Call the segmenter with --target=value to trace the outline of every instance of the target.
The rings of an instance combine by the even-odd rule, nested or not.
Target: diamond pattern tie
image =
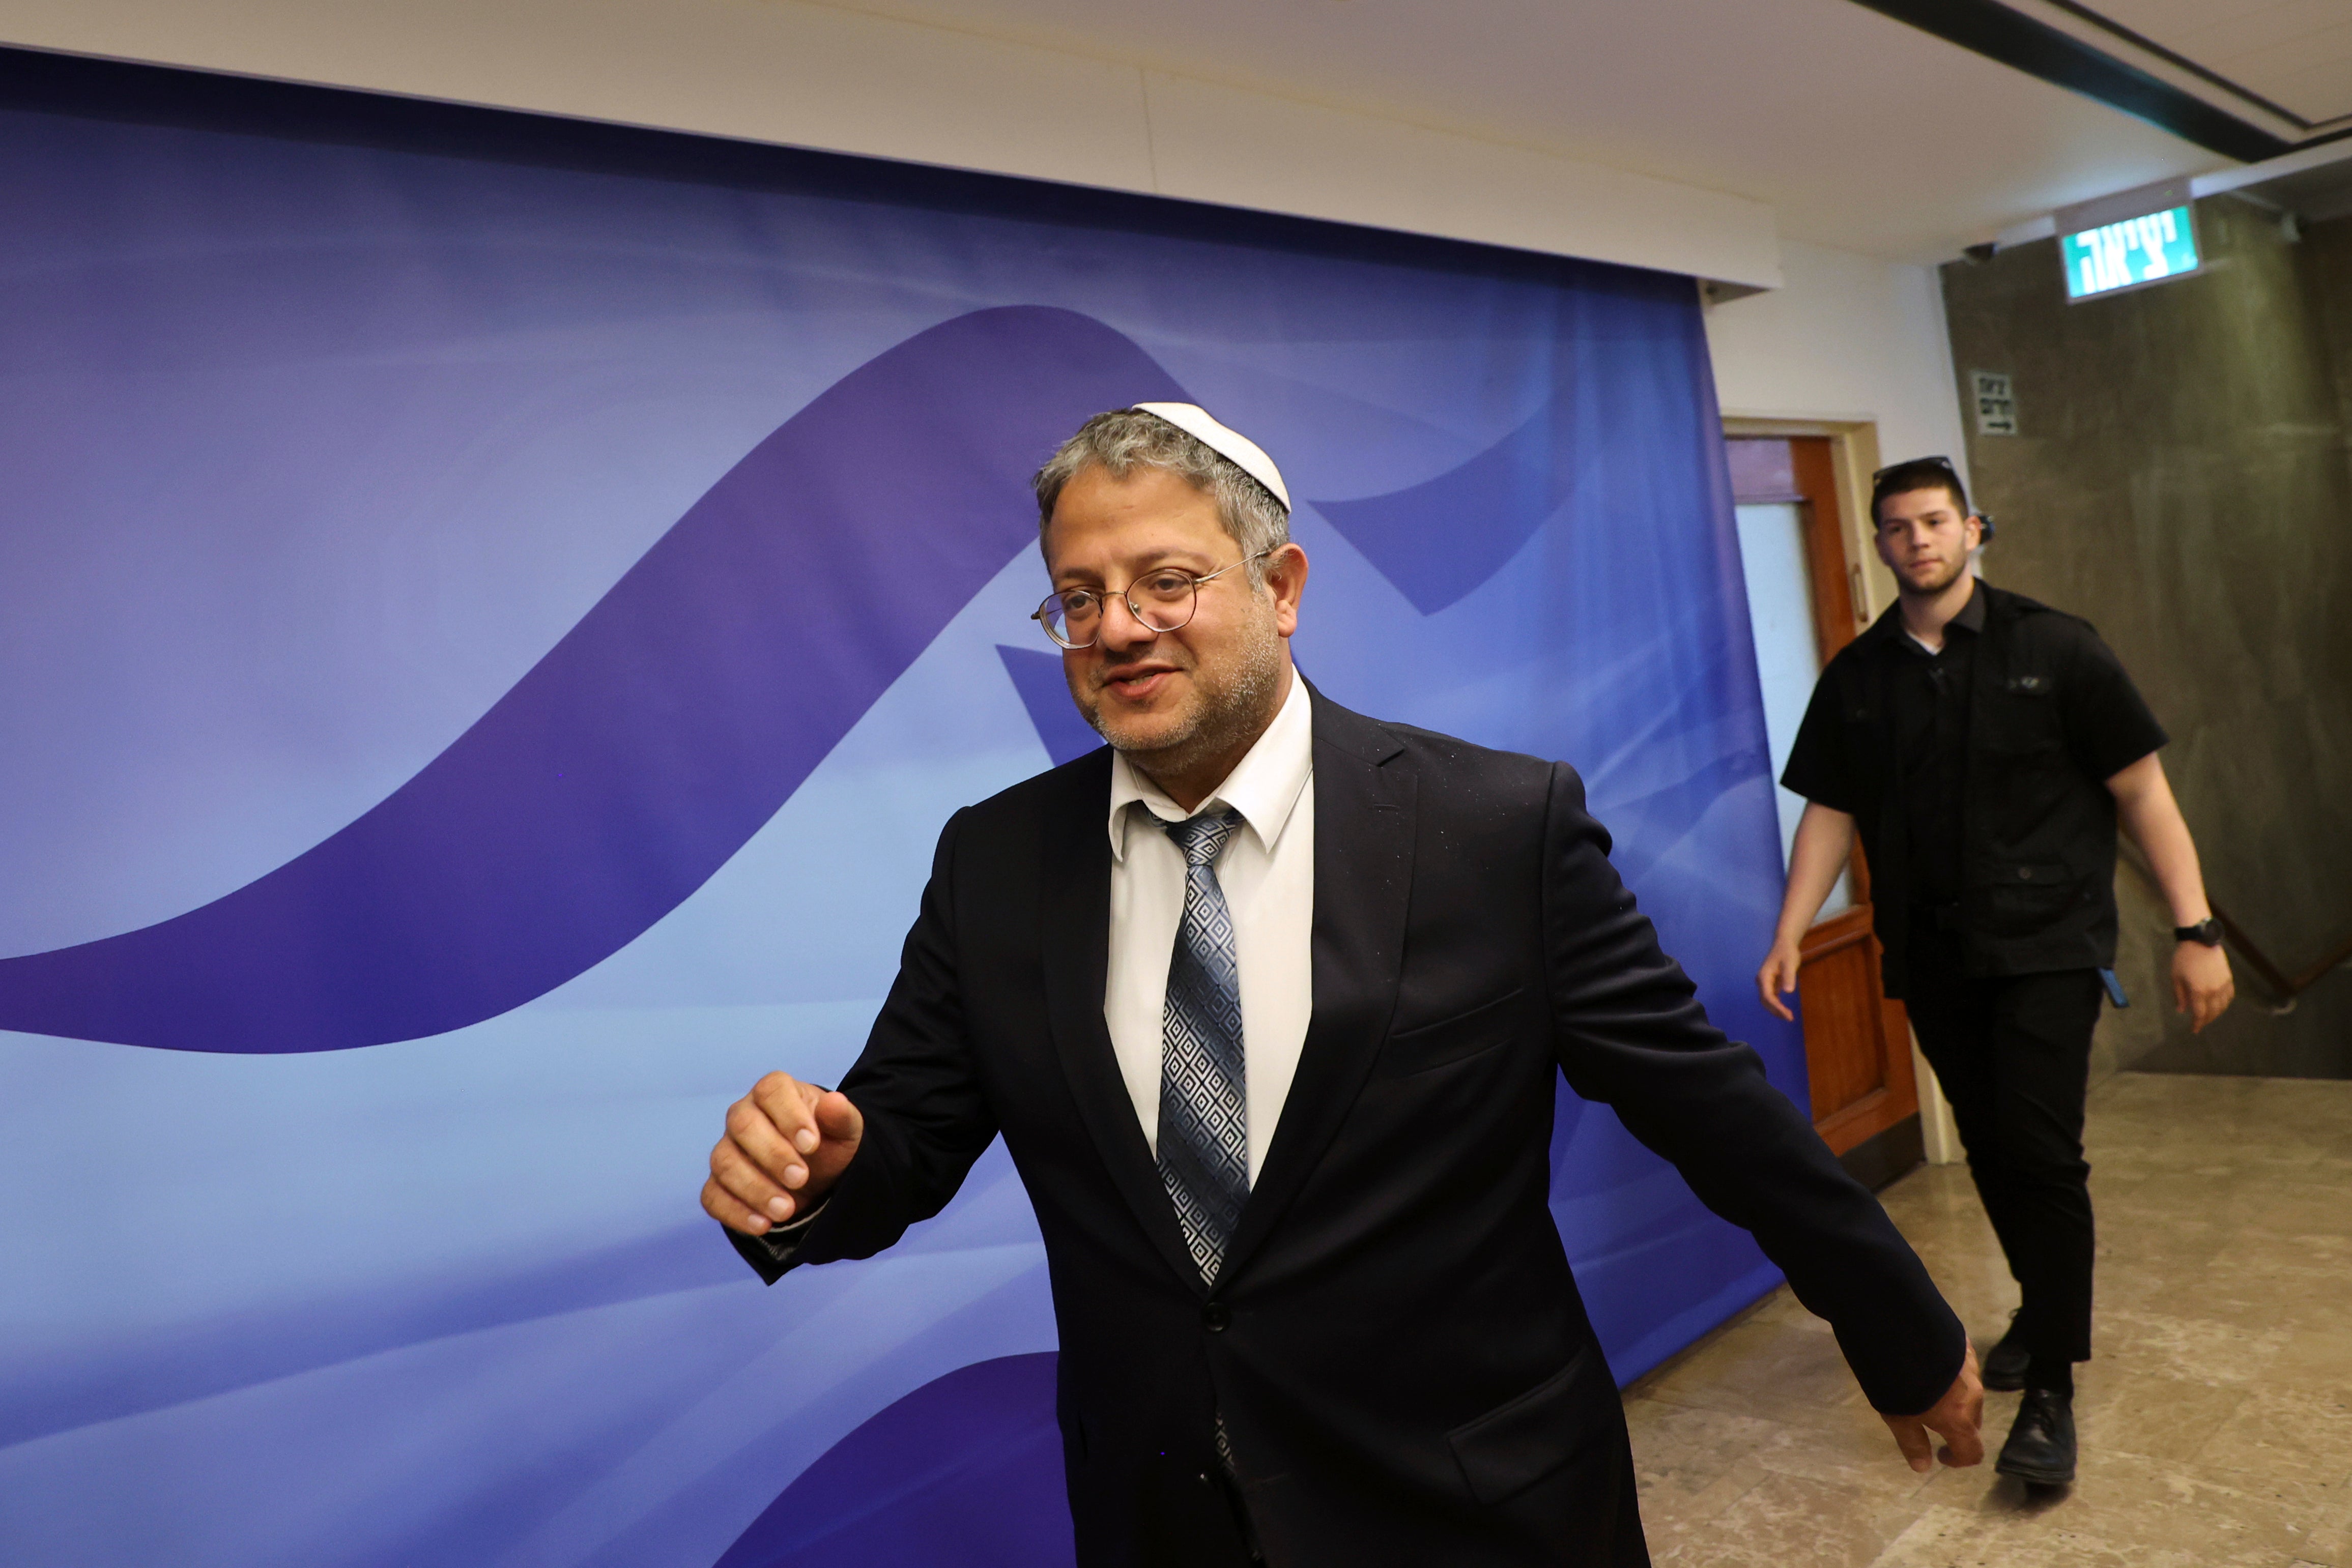
[[[1160,1167],[1192,1258],[1204,1281],[1213,1283],[1248,1193],[1248,1153],[1244,1045],[1234,924],[1214,870],[1216,856],[1241,820],[1229,809],[1162,825],[1186,858],[1187,878],[1181,922],[1172,953],[1163,1010],[1163,1049],[1158,1143]]]

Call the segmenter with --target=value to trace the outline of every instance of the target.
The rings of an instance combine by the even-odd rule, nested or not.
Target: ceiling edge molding
[[[2157,126],[2209,151],[2242,162],[2263,162],[2291,151],[2294,143],[2136,65],[2126,62],[2081,37],[1993,0],[1853,0],[1856,4],[2054,85],[2085,95]]]

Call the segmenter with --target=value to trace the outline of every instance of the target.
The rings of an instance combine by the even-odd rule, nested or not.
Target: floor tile
[[[1913,1476],[1858,1392],[1828,1333],[1783,1291],[1629,1391],[1628,1408],[1654,1559],[1662,1565],[1811,1564],[1884,1568],[2352,1568],[2352,1084],[2123,1073],[2095,1086],[2087,1138],[2100,1229],[2095,1359],[2077,1375],[2083,1469],[2074,1488],[2031,1490],[1984,1468]],[[1917,1170],[1881,1196],[1983,1348],[2002,1332],[2017,1294],[1964,1166]],[[1987,1448],[1998,1449],[2019,1396],[1993,1393],[1986,1402]]]

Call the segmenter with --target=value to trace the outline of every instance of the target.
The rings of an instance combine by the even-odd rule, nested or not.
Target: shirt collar
[[[1947,630],[1956,627],[1980,637],[1986,620],[1987,593],[1981,579],[1973,577],[1969,598],[1947,623]],[[1885,639],[1889,648],[1928,655],[1928,652],[1903,625],[1898,603],[1889,607],[1873,631],[1885,627]]]
[[[1289,693],[1274,720],[1219,787],[1207,797],[1194,813],[1187,813],[1118,752],[1113,754],[1108,825],[1113,859],[1124,862],[1129,807],[1139,804],[1163,821],[1176,821],[1222,805],[1236,810],[1269,852],[1279,840],[1312,774],[1312,716],[1305,681],[1293,671]]]
[[[1958,625],[1973,633],[1981,633],[1986,617],[1985,604],[1986,595],[1981,580],[1973,580],[1970,596],[1960,611],[1957,612],[1948,624]]]

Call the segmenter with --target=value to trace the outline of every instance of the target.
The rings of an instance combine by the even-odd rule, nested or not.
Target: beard
[[[1952,561],[1930,576],[1916,582],[1897,573],[1898,584],[1904,592],[1923,597],[1932,597],[1951,587],[1969,569],[1969,555],[1964,551]]]
[[[1230,666],[1214,672],[1196,662],[1189,672],[1196,693],[1194,706],[1171,727],[1150,731],[1121,716],[1105,713],[1098,691],[1073,689],[1073,696],[1083,717],[1111,747],[1127,756],[1149,776],[1181,775],[1263,728],[1270,716],[1266,711],[1278,686],[1282,670],[1282,641],[1270,612],[1253,622]]]

